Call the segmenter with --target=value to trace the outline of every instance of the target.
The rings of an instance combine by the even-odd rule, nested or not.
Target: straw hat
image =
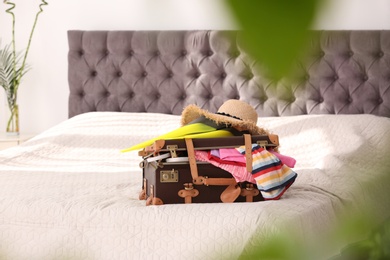
[[[228,128],[229,126],[239,128],[239,130],[247,130],[253,135],[266,135],[270,133],[266,130],[257,126],[258,115],[256,111],[252,106],[242,100],[231,99],[224,102],[218,110],[217,113],[212,113],[206,110],[204,110],[195,105],[188,105],[183,111],[181,117],[181,124],[185,125],[198,118],[203,116],[211,120],[220,125],[225,124]]]

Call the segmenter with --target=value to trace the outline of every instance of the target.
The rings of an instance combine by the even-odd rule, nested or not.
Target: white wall
[[[390,0],[323,0],[324,4],[322,8],[314,27],[320,29],[349,29],[353,30],[364,29],[368,30],[383,29],[390,29]]]
[[[20,123],[21,132],[32,132],[39,133],[60,122],[67,119],[68,100],[67,63],[67,29],[104,30],[193,29],[223,29],[232,28],[233,24],[229,20],[221,1],[211,0],[68,0],[48,0],[49,5],[44,7],[44,11],[40,16],[33,40],[28,60],[32,68],[26,75],[19,91]],[[17,45],[20,50],[24,48],[35,13],[40,2],[36,0],[14,1],[18,4],[15,12],[17,16]],[[9,15],[4,14],[5,6],[1,2],[0,17],[0,36],[4,43],[10,40],[11,19]],[[5,123],[4,114],[6,109],[5,98],[1,96],[0,111],[0,132],[5,130]]]
[[[228,11],[224,4],[224,0],[71,0],[48,0],[49,5],[44,7],[44,11],[40,17],[32,43],[28,60],[32,68],[26,75],[19,91],[20,121],[21,133],[39,133],[67,119],[68,101],[67,60],[67,30],[73,29],[94,30],[163,30],[196,29],[237,29]],[[390,0],[324,0],[326,2],[314,27],[318,29],[390,29]],[[16,1],[17,5],[15,12],[17,16],[17,49],[25,49],[34,16],[40,1],[35,0]],[[5,5],[0,3],[0,36],[3,44],[9,42],[11,38],[11,21],[10,16],[4,13]],[[5,131],[5,121],[4,116],[6,108],[4,92],[0,90],[0,132]]]

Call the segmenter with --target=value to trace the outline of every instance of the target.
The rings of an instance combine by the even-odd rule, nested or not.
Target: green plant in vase
[[[18,91],[22,78],[28,70],[28,66],[26,62],[34,32],[39,16],[43,11],[42,7],[49,4],[45,0],[41,0],[39,7],[39,11],[36,13],[33,25],[30,34],[27,46],[24,53],[18,52],[16,50],[15,27],[15,15],[12,10],[17,6],[14,2],[8,0],[4,0],[4,3],[10,6],[6,11],[6,13],[10,14],[12,18],[12,41],[10,45],[6,45],[3,49],[0,49],[0,84],[6,92],[7,102],[10,114],[10,115],[7,121],[6,130],[7,134],[19,134],[19,109],[17,97],[18,97]]]
[[[6,94],[7,103],[10,115],[6,123],[6,133],[13,133],[17,134],[19,131],[19,115],[17,99],[17,89],[20,84],[16,84],[17,80],[15,76],[20,75],[20,79],[28,71],[27,64],[23,72],[21,72],[21,53],[16,53],[15,57],[10,49],[10,45],[6,45],[4,48],[0,49],[0,84],[3,88]]]

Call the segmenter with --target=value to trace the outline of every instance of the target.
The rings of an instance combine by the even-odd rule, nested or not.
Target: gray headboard
[[[214,113],[226,99],[242,99],[254,106],[260,116],[283,116],[305,114],[357,114],[366,113],[390,117],[390,31],[313,31],[311,40],[306,52],[306,56],[296,62],[294,77],[275,82],[265,77],[260,64],[249,58],[240,46],[240,33],[236,31],[90,31],[72,30],[68,31],[69,47],[68,59],[69,63],[68,79],[70,88],[69,107],[69,117],[86,112],[95,111],[151,112],[174,114],[181,114],[183,107],[189,104],[195,104]]]

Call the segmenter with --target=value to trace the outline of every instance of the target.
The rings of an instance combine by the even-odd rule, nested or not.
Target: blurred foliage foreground
[[[296,0],[292,1],[280,0],[275,1],[267,0],[227,0],[226,2],[241,30],[246,46],[246,51],[256,60],[261,61],[269,71],[271,78],[279,79],[289,73],[293,63],[302,52],[309,36],[309,30],[312,26],[323,0]]]
[[[286,1],[278,0],[274,1],[268,0],[226,0],[227,6],[232,13],[243,34],[246,50],[254,59],[260,61],[267,69],[271,77],[278,80],[289,74],[294,62],[303,51],[314,21],[324,0],[302,0]],[[332,260],[381,260],[390,259],[390,218],[387,221],[371,232],[368,238],[347,246],[341,250],[340,254],[333,257]],[[313,250],[309,253],[306,245],[299,245],[294,241],[283,236],[275,236],[260,248],[246,255],[242,255],[240,259],[309,259],[313,260]],[[342,236],[354,230],[362,230],[362,224],[353,220],[349,230],[340,230],[345,234],[337,234]]]
[[[342,250],[340,255],[334,257],[330,260],[390,260],[390,218],[385,223],[371,233],[369,237],[366,239],[347,246]]]

